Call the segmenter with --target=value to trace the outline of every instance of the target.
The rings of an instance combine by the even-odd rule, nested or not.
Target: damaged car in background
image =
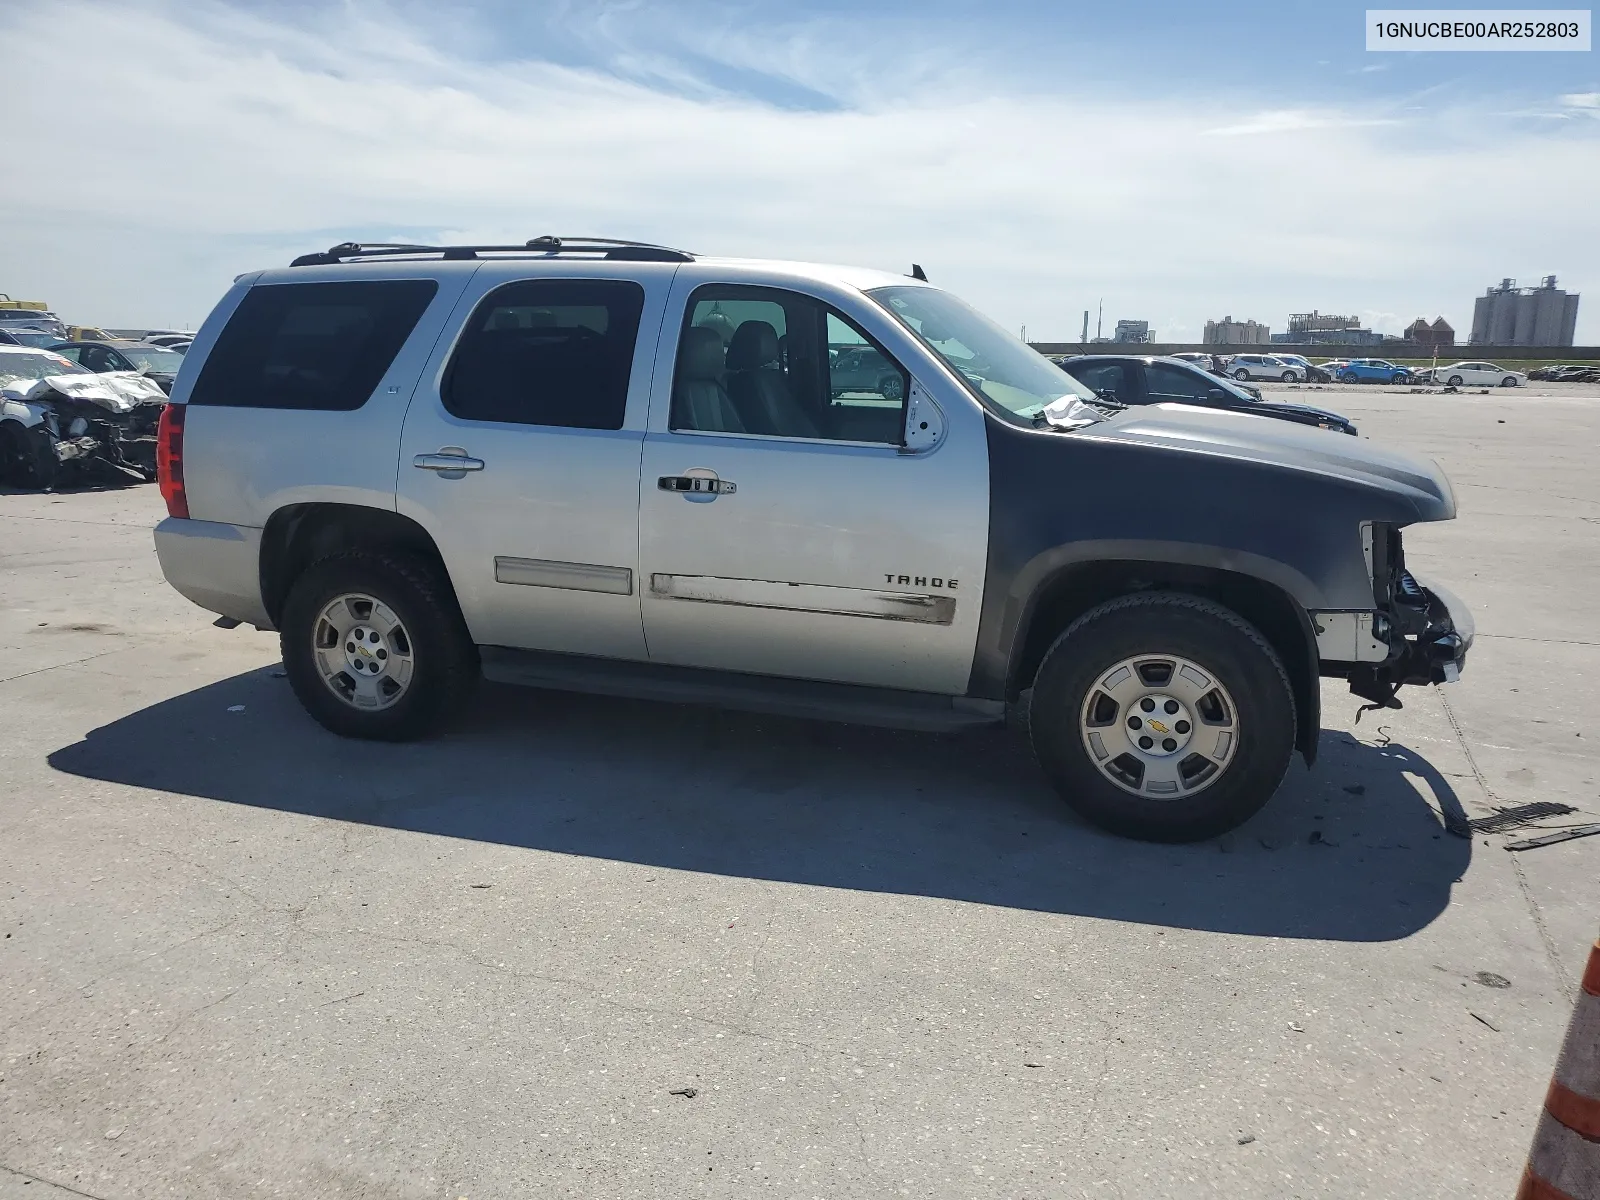
[[[45,490],[70,478],[96,472],[110,477],[155,479],[156,431],[167,396],[155,382],[135,372],[94,373],[51,351],[14,346],[0,346],[0,482],[9,486]]]

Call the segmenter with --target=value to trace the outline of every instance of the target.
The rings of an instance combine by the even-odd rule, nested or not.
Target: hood
[[[124,414],[144,404],[166,403],[166,394],[155,382],[135,372],[110,372],[99,374],[79,374],[52,376],[26,383],[20,381],[3,389],[9,398],[23,400],[48,400],[51,393],[72,399],[91,402],[115,414]]]
[[[1253,415],[1277,416],[1281,419],[1297,419],[1307,421],[1327,421],[1335,425],[1354,427],[1349,418],[1341,414],[1314,406],[1297,403],[1282,402],[1274,400],[1235,410]]]
[[[1447,520],[1456,516],[1455,498],[1449,480],[1437,464],[1339,432],[1280,418],[1174,404],[1163,404],[1126,410],[1075,436],[1250,462],[1304,474],[1319,475],[1372,493],[1411,512],[1415,521]]]

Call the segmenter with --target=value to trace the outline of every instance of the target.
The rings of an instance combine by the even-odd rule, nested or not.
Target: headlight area
[[[1397,693],[1403,686],[1447,683],[1457,681],[1475,633],[1472,618],[1465,605],[1444,589],[1417,579],[1406,567],[1400,528],[1374,522],[1361,524],[1362,549],[1372,578],[1374,608],[1368,611],[1315,612],[1310,614],[1316,634],[1322,676],[1347,679],[1351,692],[1379,708],[1401,708]]]

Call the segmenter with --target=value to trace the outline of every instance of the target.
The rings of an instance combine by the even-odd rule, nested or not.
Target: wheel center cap
[[[1183,752],[1193,737],[1194,719],[1187,706],[1175,698],[1162,693],[1152,693],[1135,702],[1127,716],[1126,723],[1129,738],[1142,753],[1156,757],[1165,757]]]
[[[378,631],[364,625],[358,625],[347,633],[344,640],[345,660],[349,669],[356,674],[371,677],[381,675],[387,670],[389,651],[386,640]]]

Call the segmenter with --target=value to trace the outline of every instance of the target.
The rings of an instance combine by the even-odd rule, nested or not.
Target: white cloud
[[[1096,88],[1077,94],[917,49],[868,54],[811,27],[702,37],[700,60],[806,90],[818,104],[763,102],[714,78],[665,38],[648,52],[593,23],[576,31],[603,67],[508,57],[470,58],[389,10],[361,2],[275,21],[210,4],[144,8],[69,1],[0,9],[0,63],[9,91],[40,108],[0,127],[8,168],[0,182],[0,288],[50,301],[70,317],[110,325],[198,320],[234,274],[349,238],[521,240],[545,232],[631,236],[710,252],[855,262],[903,270],[914,260],[1012,329],[1025,323],[1032,337],[1068,339],[1103,295],[1108,319],[1175,313],[1163,328],[1198,327],[1226,311],[1281,327],[1288,310],[1436,312],[1465,327],[1474,295],[1499,276],[1557,271],[1569,287],[1600,275],[1600,251],[1582,238],[1600,175],[1593,139],[1558,138],[1511,122],[1489,136],[1475,117],[1293,107],[1245,108],[1202,97],[1158,100]],[[42,144],[38,131],[113,127],[123,136],[75,159],[60,136]],[[61,84],[61,60],[36,47],[71,42],[71,86]],[[1580,335],[1600,342],[1593,306],[1580,313]]]
[[[1246,136],[1266,134],[1301,133],[1322,130],[1378,127],[1399,124],[1397,120],[1390,118],[1357,117],[1347,114],[1298,110],[1281,110],[1257,114],[1242,122],[1205,130],[1207,136]]]

